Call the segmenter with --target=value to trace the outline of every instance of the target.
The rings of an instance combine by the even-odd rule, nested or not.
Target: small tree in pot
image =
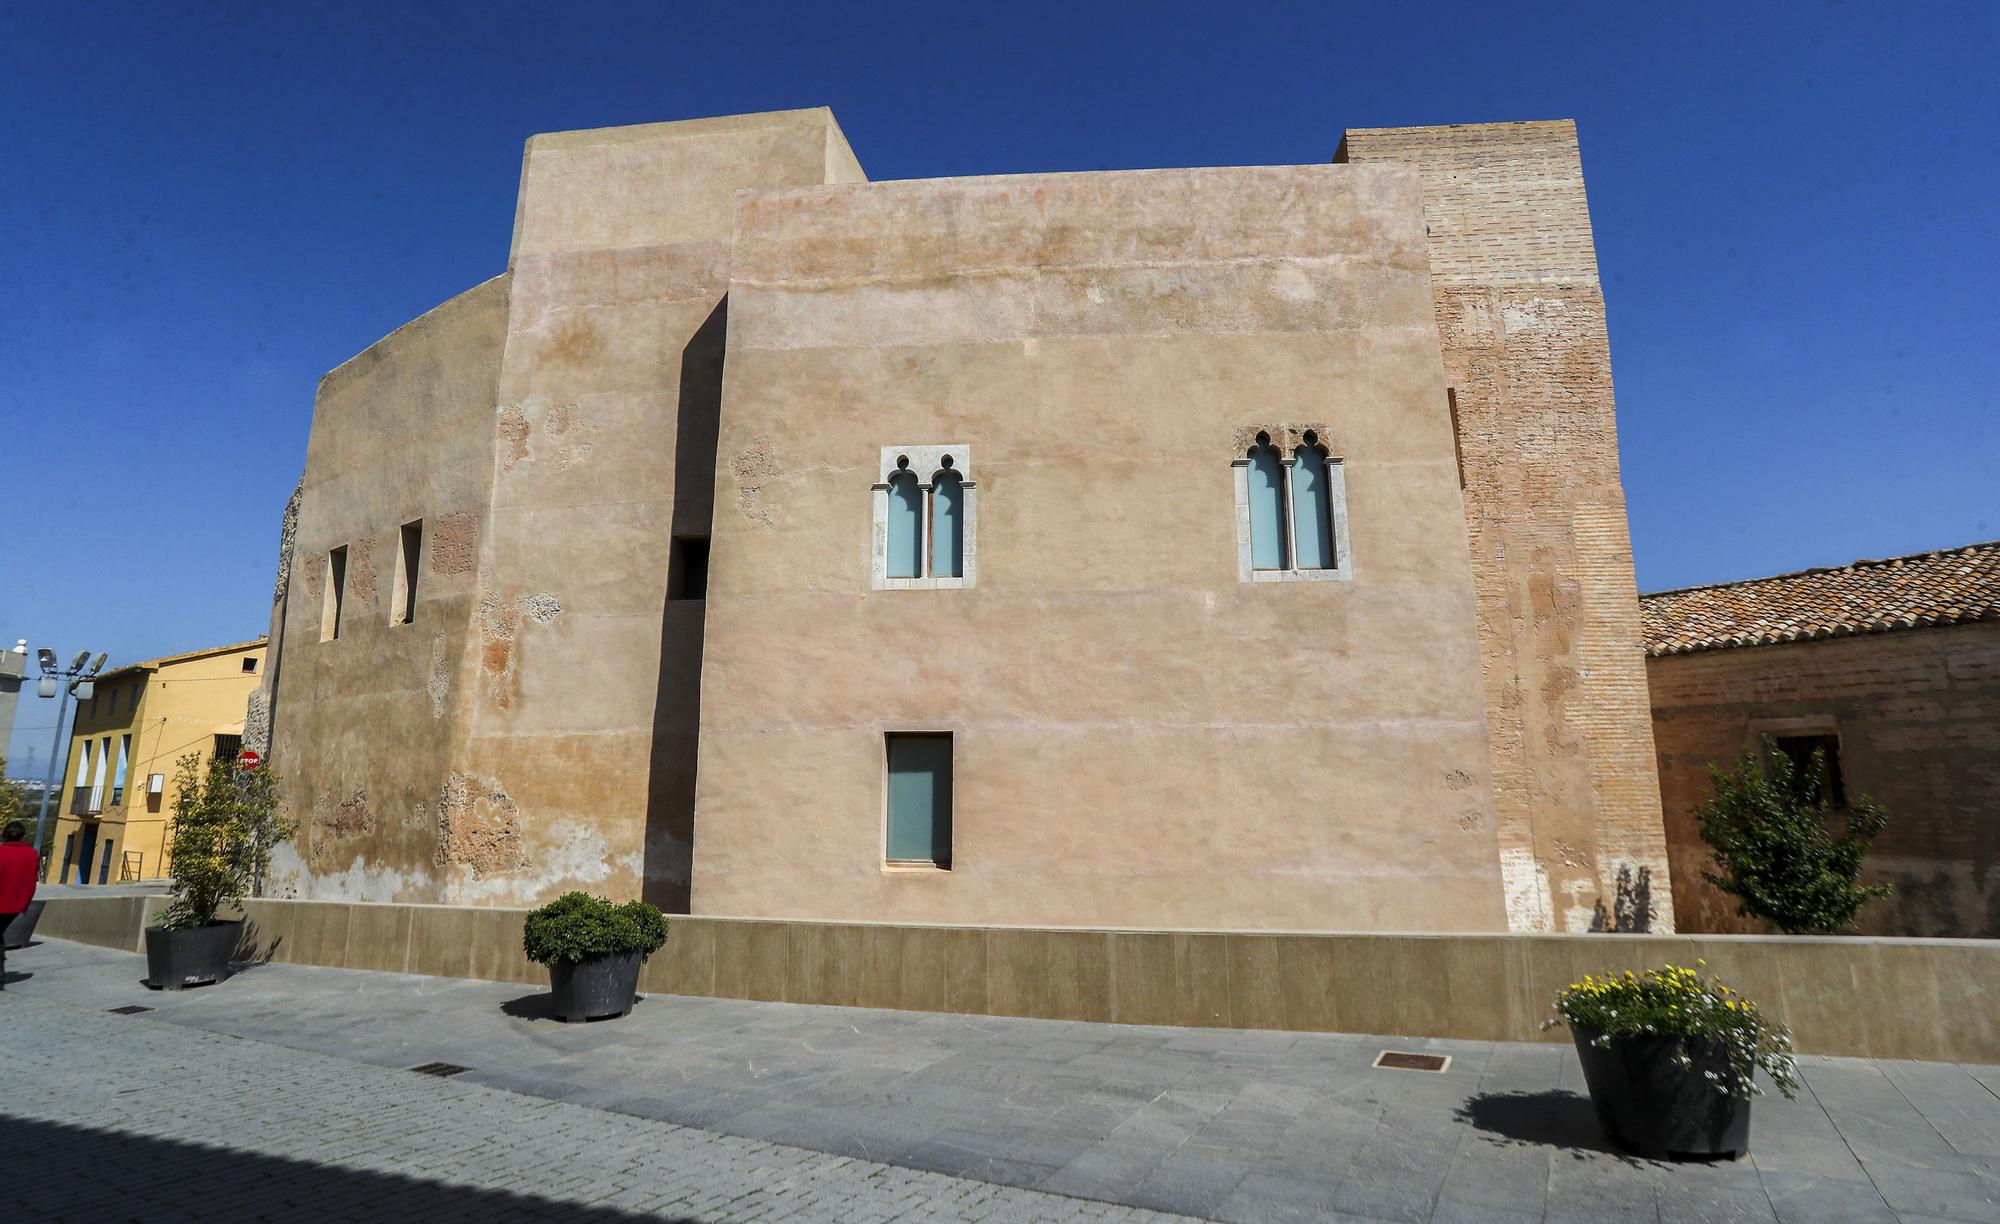
[[[657,907],[637,900],[620,905],[581,892],[570,892],[529,913],[525,919],[523,946],[528,959],[549,967],[555,1014],[566,1022],[618,1017],[629,1013],[636,1000],[638,980],[643,961],[667,942],[667,919]]]
[[[193,753],[179,758],[174,783],[173,822],[168,841],[172,900],[145,932],[150,985],[169,990],[220,981],[225,976],[242,932],[242,921],[218,918],[218,911],[241,900],[266,868],[272,847],[291,833],[291,825],[277,815],[275,776],[268,767],[245,768],[232,760]]]
[[[1543,1027],[1569,1024],[1593,1103],[1605,1135],[1646,1157],[1744,1155],[1748,1150],[1751,1099],[1762,1091],[1753,1080],[1760,1067],[1789,1099],[1799,1086],[1787,1028],[1765,1018],[1754,1004],[1714,978],[1705,979],[1696,971],[1671,964],[1639,974],[1587,976],[1561,992],[1554,1003],[1558,1015]]]

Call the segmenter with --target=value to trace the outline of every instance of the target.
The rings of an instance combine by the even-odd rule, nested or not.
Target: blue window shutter
[[[951,770],[951,738],[947,735],[919,734],[893,734],[887,737],[888,763],[888,859],[895,861],[934,862],[942,866],[949,865],[951,852],[952,781]]]
[[[1261,444],[1251,454],[1248,475],[1253,569],[1276,570],[1286,568],[1286,548],[1283,515],[1283,469],[1275,448]]]
[[[1301,569],[1327,569],[1336,567],[1330,509],[1330,490],[1326,459],[1314,446],[1304,446],[1298,451],[1293,470],[1293,482],[1297,567]]]
[[[887,576],[893,578],[915,578],[921,575],[921,541],[920,519],[922,494],[914,474],[904,471],[891,475],[889,483],[889,502],[887,532]]]
[[[963,490],[959,475],[947,469],[938,473],[933,486],[933,512],[932,535],[933,551],[931,577],[962,577],[963,540]]]

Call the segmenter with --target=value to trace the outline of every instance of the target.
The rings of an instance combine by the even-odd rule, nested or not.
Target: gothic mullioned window
[[[1343,460],[1332,456],[1315,429],[1306,429],[1289,448],[1274,440],[1270,431],[1259,432],[1243,456],[1235,461],[1239,579],[1252,582],[1351,578]]]
[[[882,448],[879,479],[875,485],[871,581],[873,589],[953,589],[973,586],[976,564],[976,484],[971,471],[970,447],[961,445]]]

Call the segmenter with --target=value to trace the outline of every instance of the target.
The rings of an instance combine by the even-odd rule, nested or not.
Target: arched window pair
[[[1245,470],[1239,481],[1239,496],[1247,511],[1247,578],[1289,575],[1344,576],[1344,482],[1339,461],[1331,457],[1315,431],[1309,430],[1288,458],[1264,431],[1237,466]]]
[[[888,578],[963,577],[963,492],[961,476],[951,468],[952,458],[947,454],[928,487],[920,484],[915,473],[904,466],[889,478]],[[931,546],[924,548],[926,535]]]
[[[963,447],[915,447],[885,449],[883,481],[877,485],[876,563],[877,586],[914,587],[969,584],[971,576],[974,484],[967,473]]]

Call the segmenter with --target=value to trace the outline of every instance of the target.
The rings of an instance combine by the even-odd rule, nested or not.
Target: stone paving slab
[[[0,1001],[6,1053],[0,1111],[9,1175],[0,1191],[0,1219],[59,1221],[419,1220],[424,1221],[821,1221],[1172,1221],[1168,1216],[755,1141],[217,1034],[10,991]]]
[[[32,975],[8,990],[96,1009],[134,1002],[158,1009],[140,1017],[392,1069],[440,1059],[474,1068],[453,1081],[950,1178],[1221,1220],[1787,1220],[1945,1219],[2000,1222],[2000,1068],[1816,1058],[1801,1060],[1809,1089],[1795,1102],[1767,1096],[1757,1102],[1749,1160],[1668,1166],[1613,1151],[1599,1133],[1568,1046],[1125,1026],[670,997],[647,998],[624,1020],[573,1027],[546,1018],[545,995],[521,986],[281,965],[253,966],[221,986],[165,995],[139,987],[143,957],[49,940],[9,960]],[[1387,1048],[1451,1054],[1443,1074],[1372,1069],[1370,1062]]]

